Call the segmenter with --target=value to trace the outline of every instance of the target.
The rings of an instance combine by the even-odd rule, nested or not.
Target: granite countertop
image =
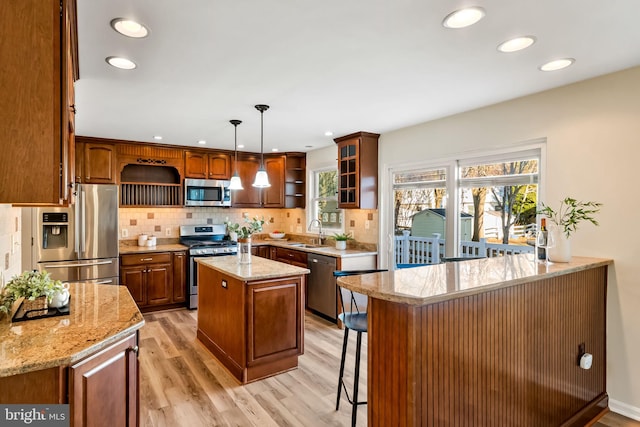
[[[250,264],[239,264],[237,257],[231,256],[225,256],[221,257],[210,257],[196,258],[196,262],[214,269],[237,279],[244,281],[250,281],[301,275],[310,273],[309,269],[295,266],[259,257],[253,256]]]
[[[263,239],[265,240],[252,240],[252,245],[259,246],[266,245],[294,250],[328,256],[336,258],[345,258],[377,255],[377,251],[370,251],[358,249],[353,249],[339,250],[335,248],[335,246],[330,245],[314,247],[307,247],[297,246],[295,245],[304,242],[292,240],[285,240],[273,239],[269,240]]]
[[[568,263],[556,263],[548,265],[536,261],[531,254],[508,256],[439,264],[364,275],[338,278],[338,283],[345,288],[376,298],[399,303],[422,305],[485,292],[529,282],[558,276],[583,270],[612,264],[613,260],[595,258],[575,257]]]
[[[173,252],[189,250],[187,246],[178,243],[172,244],[159,244],[153,247],[132,245],[120,243],[119,248],[119,255],[135,254],[144,253],[167,252]]]
[[[127,336],[144,325],[143,317],[126,287],[122,286],[72,283],[70,287],[70,311],[69,315],[11,323],[6,315],[0,321],[0,377],[9,376],[59,366],[66,366],[76,362]]]

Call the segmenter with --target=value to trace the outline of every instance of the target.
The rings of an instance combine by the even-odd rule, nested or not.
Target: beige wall
[[[600,228],[585,224],[572,238],[573,254],[578,255],[613,258],[615,263],[609,274],[607,326],[607,386],[613,410],[640,419],[640,301],[640,253],[638,219],[640,200],[638,196],[638,163],[640,159],[640,67],[631,69],[518,99],[392,132],[382,135],[379,150],[380,168],[383,172],[394,166],[508,146],[535,139],[546,138],[547,156],[546,171],[542,178],[546,196],[544,201],[553,205],[566,196],[602,202],[604,206],[599,216]],[[383,176],[382,188],[389,188],[388,179]],[[383,193],[380,207],[389,199]],[[553,78],[542,74],[539,78]]]
[[[21,248],[20,244],[21,216],[21,209],[11,207],[11,205],[1,204],[0,207],[0,288],[15,275],[21,273]],[[6,264],[8,258],[8,269]]]

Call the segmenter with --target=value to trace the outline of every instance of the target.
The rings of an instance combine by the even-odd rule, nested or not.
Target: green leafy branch
[[[584,221],[590,222],[597,227],[599,224],[595,217],[603,203],[595,202],[583,202],[567,196],[561,203],[560,207],[557,211],[541,202],[542,208],[537,211],[550,219],[550,221],[562,229],[568,239],[571,234],[577,230],[577,225]]]

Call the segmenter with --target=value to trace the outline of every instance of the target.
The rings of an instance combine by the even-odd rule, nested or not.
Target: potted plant
[[[548,248],[549,252],[549,260],[559,262],[569,262],[571,258],[570,235],[577,230],[579,223],[586,221],[598,226],[599,224],[595,217],[603,203],[595,202],[583,202],[570,197],[566,197],[562,201],[559,208],[556,210],[545,204],[541,203],[542,208],[537,212],[545,215],[553,225],[551,232],[554,233],[555,241],[553,245]]]
[[[52,301],[53,297],[59,293],[65,292],[66,289],[60,280],[52,280],[49,273],[45,271],[26,271],[19,275],[15,276],[8,282],[0,295],[0,311],[9,315],[13,305],[19,298],[24,298],[23,307],[24,311],[32,311],[31,315],[37,315],[46,314],[48,310],[48,304]]]
[[[336,242],[336,249],[340,250],[344,250],[346,249],[346,245],[348,240],[353,240],[353,239],[349,234],[345,233],[334,233],[334,238]]]
[[[229,221],[225,221],[227,228],[230,232],[235,232],[237,236],[238,246],[238,259],[240,264],[247,264],[251,262],[251,236],[255,233],[262,231],[265,221],[264,216],[260,218],[256,216],[252,218],[247,214],[243,214],[244,226],[237,223],[233,223]]]

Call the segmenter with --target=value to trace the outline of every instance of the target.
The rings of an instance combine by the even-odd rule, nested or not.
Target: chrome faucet
[[[324,236],[322,228],[322,222],[318,219],[313,219],[310,223],[307,231],[311,231],[311,229],[315,223],[317,223],[319,228],[318,239],[318,245],[322,245],[323,244]]]

